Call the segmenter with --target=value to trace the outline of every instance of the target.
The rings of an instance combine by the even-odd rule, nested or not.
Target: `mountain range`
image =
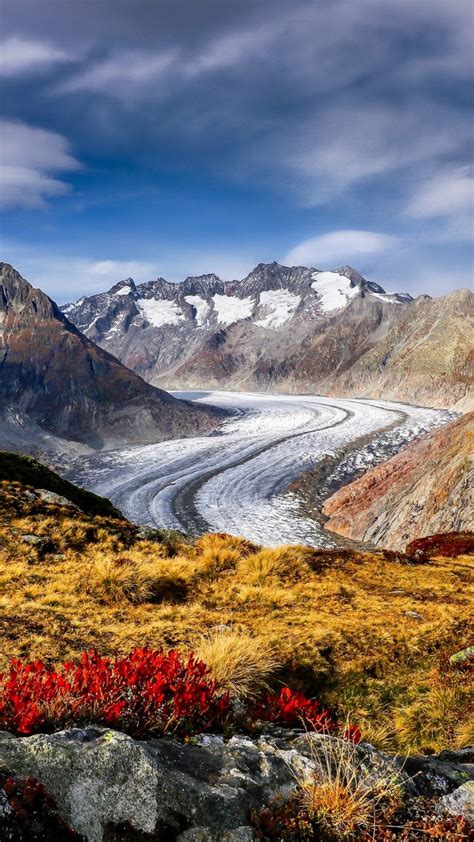
[[[162,278],[137,285],[131,278],[118,282],[108,291],[62,306],[63,313],[88,337],[154,385],[169,388],[227,388],[265,391],[308,392],[329,395],[393,399],[433,406],[451,406],[463,411],[472,405],[472,375],[474,355],[474,297],[469,290],[459,290],[438,299],[423,294],[414,299],[407,293],[388,294],[379,284],[367,280],[349,265],[328,272],[306,267],[288,267],[275,263],[260,264],[241,281],[224,282],[214,274],[186,278],[182,283],[170,283]]]
[[[81,333],[66,317],[52,300],[40,290],[33,288],[10,264],[0,263],[0,429],[3,446],[9,449],[36,452],[64,449],[74,450],[74,444],[97,448],[128,444],[146,443],[208,430],[217,425],[223,416],[220,411],[193,405],[176,399],[160,389],[153,387]]]

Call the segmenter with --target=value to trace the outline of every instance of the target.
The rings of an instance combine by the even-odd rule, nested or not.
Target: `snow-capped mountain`
[[[170,283],[162,278],[137,285],[130,278],[119,282],[107,292],[81,299],[62,308],[67,317],[85,334],[152,383],[169,388],[198,388],[219,387],[370,395],[381,388],[392,350],[400,350],[399,330],[404,335],[413,328],[413,316],[418,312],[422,321],[437,303],[425,295],[415,300],[407,293],[388,293],[379,285],[366,279],[348,265],[328,272],[306,267],[288,267],[275,263],[259,264],[244,280],[224,282],[213,274],[186,278],[182,283]],[[391,396],[406,400],[416,399],[404,377],[397,375],[397,388],[391,389]],[[393,347],[384,350],[385,360],[369,359],[373,349],[384,343],[393,330]],[[447,403],[444,391],[437,396],[431,385],[425,399],[441,405]]]
[[[246,319],[256,326],[268,330],[278,329],[293,318],[304,313],[314,319],[326,313],[341,310],[355,297],[367,295],[375,296],[389,303],[404,303],[413,299],[407,294],[388,295],[378,284],[367,281],[349,266],[329,272],[299,267],[290,268],[274,263],[259,265],[242,281],[223,282],[214,274],[186,278],[182,283],[170,283],[162,278],[138,285],[130,278],[119,282],[106,293],[80,299],[74,304],[65,305],[62,310],[82,331],[106,344],[113,339],[112,334],[123,336],[135,328],[183,327],[207,330],[221,326],[226,327]]]

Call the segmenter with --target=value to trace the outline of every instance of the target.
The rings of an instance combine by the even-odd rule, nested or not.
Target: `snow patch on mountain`
[[[256,325],[265,328],[275,329],[281,326],[292,317],[301,300],[301,296],[293,293],[286,289],[277,290],[263,291],[260,295],[260,307],[265,313],[264,317],[255,321]]]
[[[353,298],[358,295],[360,291],[358,286],[351,286],[351,281],[345,276],[332,272],[320,272],[314,274],[314,281],[310,286],[321,295],[320,303],[322,310],[325,312],[341,309]]]
[[[254,300],[251,298],[239,298],[235,296],[217,294],[212,297],[219,324],[230,325],[242,319],[248,318],[252,313],[254,306]]]
[[[372,292],[371,294],[376,298],[383,301],[387,303],[398,304],[404,303],[394,295],[390,294],[386,294],[376,293]]]
[[[185,301],[195,308],[196,312],[196,324],[201,327],[205,322],[207,318],[209,312],[210,306],[208,302],[199,295],[186,295],[184,297]]]
[[[137,299],[136,305],[149,323],[156,327],[160,327],[167,324],[172,324],[176,325],[185,319],[182,311],[174,301],[163,299],[156,300],[154,299]]]
[[[126,285],[117,290],[115,294],[121,296],[127,295],[131,293],[131,287],[128,285]]]

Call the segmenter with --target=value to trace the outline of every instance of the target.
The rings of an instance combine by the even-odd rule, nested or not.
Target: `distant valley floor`
[[[110,499],[129,519],[143,524],[179,529],[194,534],[210,531],[229,532],[269,546],[292,543],[329,547],[344,542],[323,529],[319,515],[321,499],[305,510],[298,492],[288,487],[306,472],[329,463],[334,481],[327,493],[334,491],[334,482],[341,485],[384,458],[388,458],[418,436],[455,418],[452,412],[384,401],[339,399],[305,395],[276,395],[213,391],[175,393],[180,397],[233,410],[235,414],[215,433],[203,437],[174,440],[156,444],[104,452],[78,461],[69,472],[69,478]]]

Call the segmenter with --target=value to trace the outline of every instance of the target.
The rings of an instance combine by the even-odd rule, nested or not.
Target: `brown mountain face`
[[[136,286],[131,279],[119,282],[108,291],[65,306],[62,310],[84,333],[153,384],[170,388],[235,388],[381,398],[465,410],[473,406],[474,296],[465,289],[435,300],[423,295],[414,300],[405,293],[387,294],[382,287],[363,278],[357,271],[347,266],[327,272],[305,267],[288,267],[275,263],[258,265],[244,280],[225,283],[214,275],[190,278],[177,285],[161,279]]]
[[[14,427],[17,422],[25,426],[25,441],[32,428],[94,447],[153,442],[162,439],[194,433],[216,426],[221,417],[206,408],[195,407],[151,386],[82,334],[68,320],[53,301],[39,290],[35,289],[8,264],[0,263],[0,415],[4,429]]]
[[[332,394],[350,394],[361,397],[369,395],[374,398],[386,398],[434,406],[453,406],[462,411],[473,407],[474,337],[474,295],[466,288],[437,299],[421,296],[397,313],[398,317],[385,334],[375,331],[370,336],[371,348],[356,358],[346,372],[338,375],[331,390]]]
[[[409,541],[436,533],[456,531],[474,531],[474,475],[473,464],[474,442],[474,412],[470,412],[448,425],[425,436],[385,463],[369,471],[356,481],[342,488],[326,501],[323,511],[328,517],[326,529],[356,540],[366,541],[401,550]]]

